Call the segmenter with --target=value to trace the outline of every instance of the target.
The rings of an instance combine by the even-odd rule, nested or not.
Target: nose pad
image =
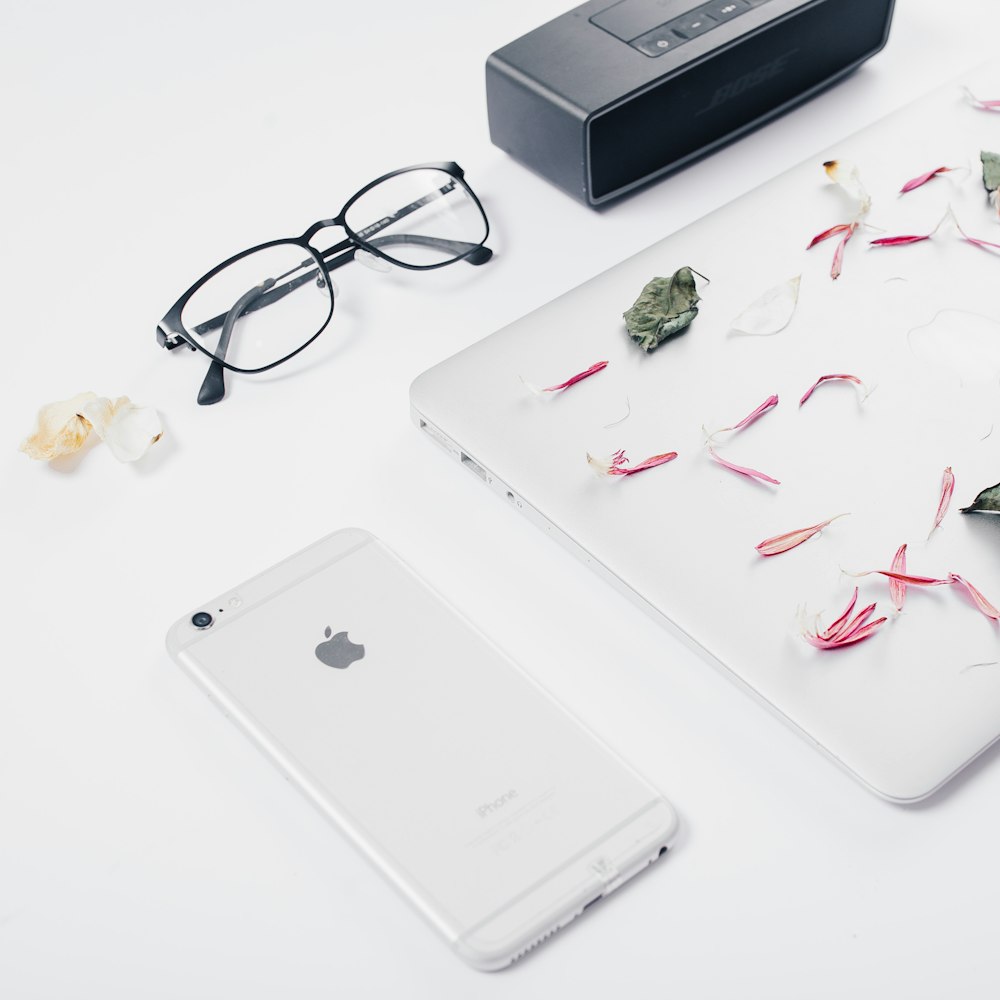
[[[330,293],[334,299],[338,298],[340,294],[338,284],[330,277],[329,282]],[[318,274],[315,280],[315,286],[321,290],[325,290],[327,286],[327,280],[322,274]]]
[[[391,272],[392,268],[390,264],[381,258],[363,249],[358,249],[355,253],[354,259],[360,262],[375,271],[381,273]]]

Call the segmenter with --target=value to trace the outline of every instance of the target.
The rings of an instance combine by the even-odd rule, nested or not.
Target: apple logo
[[[364,645],[355,644],[349,640],[346,630],[332,635],[332,630],[328,625],[324,632],[327,641],[320,643],[315,650],[316,657],[323,663],[328,666],[339,669],[346,669],[351,663],[364,657],[365,653]]]

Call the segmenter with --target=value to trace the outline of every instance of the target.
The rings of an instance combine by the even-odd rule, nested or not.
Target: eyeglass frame
[[[489,236],[489,221],[480,201],[464,179],[464,170],[453,160],[418,164],[397,169],[375,179],[351,196],[334,218],[314,222],[301,236],[268,241],[245,250],[225,260],[206,273],[182,294],[157,325],[156,338],[161,347],[171,351],[181,346],[200,351],[217,364],[228,370],[243,374],[258,374],[269,370],[289,360],[311,344],[328,326],[334,310],[335,298],[331,290],[328,315],[314,335],[291,353],[267,365],[252,369],[242,368],[231,364],[197,342],[181,321],[181,314],[191,297],[217,274],[241,259],[275,246],[292,245],[300,247],[311,256],[330,289],[330,272],[353,260],[360,249],[393,265],[416,271],[432,270],[464,260],[475,266],[488,262],[494,253],[484,245]],[[426,196],[365,228],[363,237],[348,226],[345,217],[350,208],[371,189],[394,177],[417,170],[436,170],[450,175],[471,199],[481,214],[485,228],[483,238],[475,244],[424,237],[427,241],[468,246],[467,250],[447,260],[429,264],[407,263],[385,253],[364,237],[370,236],[427,203]],[[347,238],[322,251],[308,243],[318,232],[331,227],[343,228]],[[340,257],[327,258],[339,253]]]

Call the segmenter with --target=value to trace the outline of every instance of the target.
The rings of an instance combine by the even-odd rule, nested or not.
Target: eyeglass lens
[[[323,328],[331,315],[333,300],[329,284],[317,263],[301,245],[281,243],[257,251],[237,260],[209,279],[192,294],[182,310],[181,321],[207,351],[237,368],[252,370],[273,365],[299,350]]]
[[[431,167],[407,171],[388,178],[366,192],[350,205],[344,216],[345,223],[356,236],[392,259],[411,266],[425,266],[450,262],[474,249],[487,237],[486,221],[481,209],[462,184],[449,174]]]

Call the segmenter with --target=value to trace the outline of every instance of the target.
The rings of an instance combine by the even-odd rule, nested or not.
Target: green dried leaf
[[[961,513],[975,513],[1000,514],[1000,483],[984,490],[978,495],[970,506],[961,509]]]
[[[682,267],[669,278],[656,277],[647,283],[632,307],[623,314],[629,336],[646,352],[653,350],[667,339],[684,331],[698,314],[697,304],[700,300],[696,287],[694,274],[689,267]]]
[[[987,191],[991,193],[1000,188],[1000,154],[990,152],[983,150],[980,155],[982,164],[984,185]]]

